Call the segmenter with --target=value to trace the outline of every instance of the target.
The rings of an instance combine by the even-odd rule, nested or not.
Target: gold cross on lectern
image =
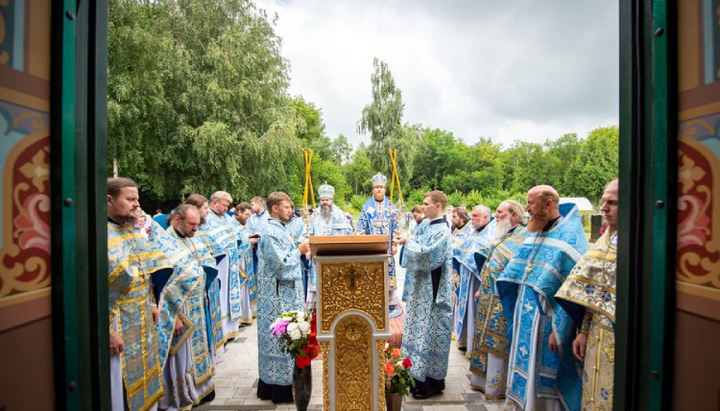
[[[350,290],[354,292],[356,288],[356,272],[355,267],[351,266],[350,269],[349,276],[350,274],[350,286],[349,284]]]

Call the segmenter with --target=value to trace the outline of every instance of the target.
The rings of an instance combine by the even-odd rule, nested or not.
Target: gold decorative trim
[[[378,410],[383,410],[386,408],[385,397],[385,374],[384,370],[385,354],[384,352],[387,341],[386,339],[380,339],[375,341],[376,345],[378,364]]]
[[[320,348],[322,352],[323,364],[323,403],[325,409],[330,409],[330,391],[329,368],[330,342],[319,342]]]

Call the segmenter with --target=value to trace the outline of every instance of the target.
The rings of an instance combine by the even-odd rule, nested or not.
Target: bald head
[[[526,210],[531,217],[528,227],[528,231],[538,231],[543,229],[548,222],[559,217],[559,196],[557,192],[552,186],[546,185],[537,185],[527,192],[527,203]]]

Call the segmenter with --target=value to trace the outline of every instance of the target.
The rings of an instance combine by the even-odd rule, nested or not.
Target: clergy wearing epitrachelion
[[[617,233],[618,201],[618,181],[614,180],[608,184],[603,194],[601,210],[607,224],[607,230],[575,266],[555,297],[558,302],[570,315],[580,329],[572,345],[573,353],[578,360],[584,362],[582,378],[582,409],[590,411],[601,410],[612,410],[614,378],[616,284]]]
[[[173,274],[173,269],[165,255],[150,244],[145,236],[133,229],[139,207],[139,196],[136,182],[126,178],[110,178],[107,183],[108,237],[108,277],[110,337],[110,357],[111,409],[115,411],[154,410],[164,393],[162,372],[167,356],[167,351],[172,334],[177,306],[158,301],[159,293],[153,291],[153,276],[168,278]],[[164,309],[164,315],[160,318],[158,304]]]
[[[309,244],[307,240],[296,246],[294,239],[287,231],[286,224],[293,215],[293,208],[289,196],[281,192],[270,193],[267,199],[267,206],[270,218],[260,237],[257,254],[259,263],[257,272],[258,292],[257,322],[258,338],[258,364],[259,378],[257,390],[258,397],[265,400],[271,400],[276,403],[294,401],[291,387],[294,362],[290,354],[283,353],[280,340],[271,335],[271,324],[284,312],[303,309],[305,301],[302,279],[301,256],[309,251]]]
[[[471,353],[471,387],[483,392],[486,398],[505,398],[509,350],[509,341],[507,337],[507,322],[502,305],[495,292],[495,282],[507,264],[522,244],[526,234],[524,210],[521,204],[512,200],[505,200],[497,207],[495,217],[496,224],[494,238],[490,246],[476,252],[475,259],[481,266],[479,288],[475,295],[477,306],[475,314],[475,333]]]
[[[363,206],[357,225],[359,232],[363,234],[379,234],[391,236],[393,231],[397,228],[397,222],[393,216],[396,211],[396,207],[386,195],[386,189],[387,177],[380,173],[378,173],[372,177],[373,191],[372,195]],[[390,258],[388,266],[388,281],[390,292],[393,295],[397,289],[395,271],[394,258]],[[395,255],[396,246],[393,244],[389,244],[388,254]],[[393,301],[393,296],[391,295],[389,301]]]
[[[335,190],[333,186],[326,184],[319,186],[318,193],[320,203],[312,215],[312,222],[310,228],[310,235],[315,236],[342,235],[348,235],[352,234],[352,228],[345,213],[334,203],[334,196]],[[316,301],[316,274],[313,268],[309,274],[307,297],[307,306],[312,307]]]
[[[400,265],[407,269],[405,284],[407,291],[407,315],[403,333],[402,348],[413,362],[410,373],[416,384],[412,391],[414,399],[422,399],[441,394],[445,387],[445,378],[447,374],[451,336],[452,287],[450,231],[447,221],[443,217],[443,212],[447,202],[447,196],[441,191],[426,192],[423,202],[423,210],[426,218],[418,225],[413,236],[402,235],[393,240],[399,245],[403,245],[399,261]]]
[[[471,212],[470,231],[465,235],[465,240],[461,246],[458,253],[454,253],[454,259],[457,263],[459,276],[459,283],[453,319],[454,323],[454,331],[458,348],[462,351],[472,351],[474,332],[475,301],[474,296],[480,285],[480,272],[475,259],[475,253],[487,247],[494,238],[494,223],[491,223],[491,211],[486,205],[476,205]]]
[[[171,224],[166,231],[154,221],[150,238],[153,244],[170,259],[175,272],[161,292],[163,299],[170,301],[179,306],[174,321],[174,332],[170,343],[168,359],[163,370],[163,382],[165,386],[165,394],[159,404],[159,409],[172,411],[185,410],[204,401],[208,401],[214,399],[214,365],[209,349],[209,336],[207,332],[206,297],[207,272],[214,279],[217,273],[215,260],[201,243],[196,243],[192,240],[200,224],[200,213],[196,207],[188,204],[184,204],[177,207],[171,214]]]
[[[580,409],[580,366],[572,354],[571,344],[574,337],[574,326],[566,311],[553,299],[556,293],[588,246],[584,231],[577,208],[574,204],[559,204],[559,197],[555,189],[550,186],[534,186],[528,193],[526,210],[530,215],[527,237],[496,282],[496,288],[501,300],[510,333],[510,350],[505,408],[515,410],[567,410],[576,411]]]

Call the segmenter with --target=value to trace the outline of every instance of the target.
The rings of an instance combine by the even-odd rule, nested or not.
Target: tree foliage
[[[401,91],[396,87],[394,79],[386,63],[375,58],[373,62],[374,71],[371,76],[372,94],[372,102],[363,108],[361,117],[357,126],[357,131],[362,134],[369,133],[371,138],[368,150],[368,155],[371,161],[372,168],[378,172],[382,172],[390,177],[392,168],[388,150],[397,148],[398,156],[398,173],[406,181],[412,177],[414,156],[421,127],[417,126],[403,125],[404,104]]]
[[[312,133],[314,124],[308,124],[296,101],[287,96],[288,72],[287,62],[280,54],[281,41],[265,13],[246,0],[216,0],[208,3],[188,0],[159,0],[152,2],[125,0],[110,0],[109,43],[108,109],[109,159],[117,159],[120,174],[136,179],[144,196],[161,200],[178,200],[193,192],[208,194],[222,188],[240,199],[277,190],[299,193],[303,133]]]
[[[359,209],[371,193],[370,179],[377,171],[392,176],[388,149],[398,149],[398,170],[407,206],[421,203],[425,192],[438,188],[448,193],[451,204],[473,206],[481,203],[494,207],[507,198],[523,200],[528,189],[540,183],[556,186],[561,196],[585,196],[597,204],[606,183],[617,176],[618,127],[599,127],[584,140],[572,133],[541,144],[517,141],[507,147],[486,137],[471,145],[449,131],[407,123],[404,119],[405,102],[387,63],[374,58],[370,80],[372,99],[362,110],[356,131],[370,136],[370,144],[354,147],[342,133],[333,139],[326,134],[321,108],[299,96],[288,96],[289,66],[281,54],[282,41],[275,32],[275,22],[249,0],[110,0],[108,87],[108,169],[116,159],[120,174],[137,180],[145,208],[176,204],[191,192],[208,195],[217,190],[229,191],[238,201],[280,190],[288,193],[299,205],[304,181],[303,148],[314,151],[312,174],[315,189],[325,182],[334,186],[338,205]]]

